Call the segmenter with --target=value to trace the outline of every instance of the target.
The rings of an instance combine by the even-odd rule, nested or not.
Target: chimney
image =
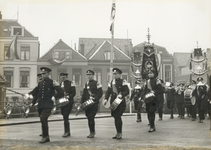
[[[2,15],[0,10],[0,19],[2,19]]]

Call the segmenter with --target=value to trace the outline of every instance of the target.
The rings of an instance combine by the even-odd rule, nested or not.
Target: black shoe
[[[64,133],[65,134],[61,136],[63,137],[66,138],[64,137],[69,137],[70,135],[70,133],[66,133],[68,132]]]
[[[113,137],[112,138],[112,139],[116,139],[117,138],[117,134]]]
[[[193,118],[192,117],[191,121],[195,121],[197,119]]]
[[[173,119],[175,117],[171,116],[170,119]]]
[[[162,117],[161,119],[160,117],[158,121],[162,121]]]
[[[50,141],[49,137],[45,137],[47,138],[42,138],[40,142],[39,140],[39,143],[43,143],[50,142]]]
[[[90,135],[87,136],[87,138],[94,138],[95,134],[95,132],[91,132]]]
[[[116,139],[121,139],[122,137],[122,133],[117,133]]]
[[[38,135],[41,136],[43,136],[43,134]]]
[[[142,120],[141,119],[137,119],[136,122],[142,122]]]
[[[151,129],[147,132],[153,132],[157,130],[154,128],[149,128]]]

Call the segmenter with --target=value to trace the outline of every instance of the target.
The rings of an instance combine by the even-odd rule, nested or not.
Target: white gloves
[[[22,98],[27,99],[33,99],[33,97],[30,93],[30,95],[28,94],[24,94],[24,97]]]

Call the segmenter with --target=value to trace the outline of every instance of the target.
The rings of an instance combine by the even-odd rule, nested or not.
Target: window
[[[105,52],[104,55],[106,60],[110,60],[111,58],[111,52],[109,51]],[[115,56],[113,52],[113,59],[115,59]]]
[[[7,70],[9,71],[4,71],[4,75],[7,81],[6,83],[6,87],[13,87],[13,71],[11,71]]]
[[[29,87],[29,71],[20,71],[20,87],[22,88]]]
[[[63,51],[57,50],[52,53],[52,57],[55,59],[63,60],[64,58],[68,59],[72,59],[72,51]]]
[[[128,74],[126,73],[122,73],[122,79],[126,79],[124,80],[128,81]]]
[[[172,65],[168,65],[166,64],[164,65],[164,69],[165,73],[164,71],[165,78],[164,76],[165,80],[163,81],[168,82],[172,82],[172,74],[171,69],[172,71]]]
[[[7,50],[8,52],[9,45],[4,45],[4,59],[6,60],[10,59],[6,56],[7,54]]]
[[[11,34],[12,36],[17,34],[18,35],[24,36],[22,35],[24,35],[24,31],[23,27],[18,26],[15,26],[11,27],[11,32],[12,30]]]
[[[55,59],[58,59],[59,57],[59,52],[57,51],[55,51],[51,54],[54,56],[51,56]]]
[[[94,68],[95,75],[94,76],[94,80],[99,81],[97,82],[101,83],[101,70],[100,69],[98,70],[99,69],[95,70]]]
[[[73,74],[73,81],[75,81],[75,84],[78,86],[82,85],[81,84],[81,76],[82,72],[80,68],[75,68],[72,70]]]
[[[30,46],[21,46],[21,60],[29,60],[30,58]]]

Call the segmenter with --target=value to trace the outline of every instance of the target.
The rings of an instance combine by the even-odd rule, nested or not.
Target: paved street
[[[123,138],[120,140],[115,140],[110,137],[115,135],[114,121],[110,114],[102,114],[98,114],[96,118],[96,133],[95,138],[91,139],[85,138],[89,134],[87,120],[82,113],[77,117],[72,113],[70,117],[71,131],[71,137],[66,138],[62,138],[63,130],[62,115],[53,115],[48,119],[51,120],[49,124],[50,142],[43,144],[39,144],[41,129],[38,117],[23,118],[1,119],[0,122],[0,150],[27,150],[31,149],[48,150],[63,150],[70,149],[77,150],[96,149],[94,150],[110,149],[114,150],[121,149],[131,149],[136,150],[140,149],[147,150],[155,149],[164,150],[174,150],[178,149],[185,150],[196,150],[200,149],[204,150],[211,149],[211,139],[210,120],[206,119],[203,124],[196,121],[191,121],[191,118],[179,119],[176,114],[174,119],[169,119],[169,115],[164,115],[163,121],[157,121],[158,117],[156,113],[156,132],[148,133],[149,128],[146,113],[142,114],[142,122],[137,124],[135,114],[124,114],[123,119]]]

